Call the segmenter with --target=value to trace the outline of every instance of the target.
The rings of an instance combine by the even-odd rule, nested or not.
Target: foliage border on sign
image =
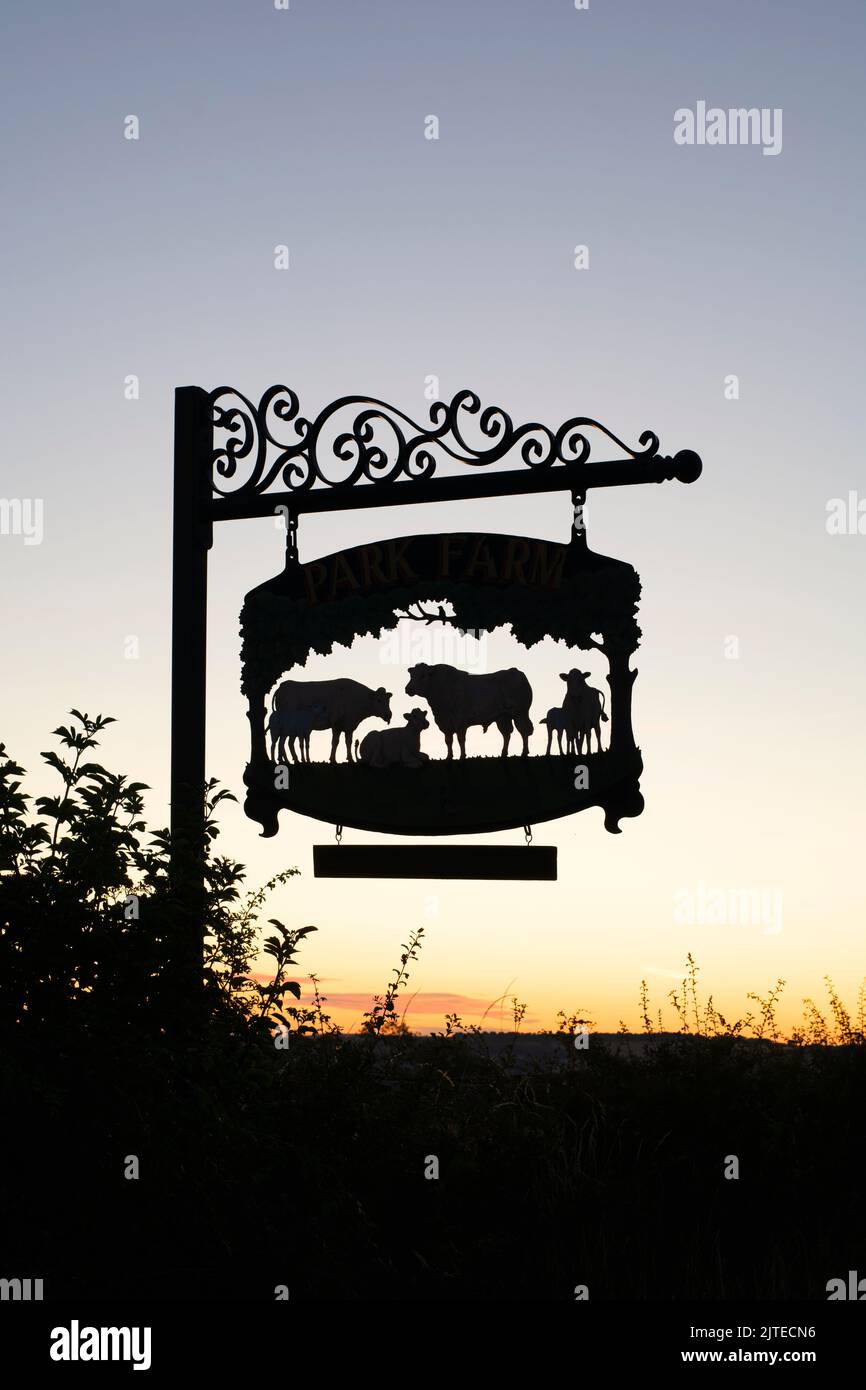
[[[608,656],[615,650],[621,657],[637,649],[641,633],[636,618],[641,589],[639,575],[629,566],[617,562],[567,579],[555,593],[543,593],[514,584],[492,588],[446,580],[429,580],[361,597],[346,597],[321,607],[262,588],[247,596],[241,615],[242,655],[242,692],[249,696],[268,690],[287,670],[304,665],[311,653],[328,656],[336,645],[348,648],[357,637],[377,636],[396,627],[401,620],[398,610],[413,603],[435,600],[451,602],[455,614],[445,621],[463,630],[490,630],[505,625],[523,646],[530,648],[548,636],[584,650],[598,649]]]

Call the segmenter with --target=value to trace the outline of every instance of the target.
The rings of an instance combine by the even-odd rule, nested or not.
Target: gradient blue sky
[[[828,536],[826,502],[866,486],[861,455],[864,184],[861,97],[866,11],[857,3],[604,3],[378,3],[158,3],[10,4],[3,22],[3,438],[0,497],[45,499],[44,543],[2,536],[4,677],[0,736],[30,769],[70,705],[117,715],[104,757],[150,783],[151,820],[167,821],[172,411],[175,385],[234,383],[252,397],[279,380],[297,389],[307,415],[342,393],[369,392],[425,418],[424,378],[438,374],[443,398],[467,385],[522,420],[593,414],[629,441],[654,428],[665,452],[694,447],[706,461],[698,486],[608,491],[586,510],[592,546],[633,562],[645,583],[634,724],[644,755],[646,812],[611,838],[593,811],[537,835],[561,847],[558,885],[347,885],[312,880],[310,846],[323,832],[295,816],[268,842],[235,806],[224,815],[224,847],[250,866],[253,882],[294,863],[304,875],[274,903],[275,916],[320,925],[302,956],[336,998],[381,988],[406,932],[421,922],[429,941],[411,985],[426,994],[491,1000],[510,984],[545,1023],[557,1008],[591,1007],[602,1026],[631,1016],[641,976],[661,1000],[691,949],[726,1012],[742,1005],[746,990],[787,978],[790,1013],[829,971],[850,1001],[863,971],[863,535]],[[219,529],[211,563],[208,769],[240,793],[247,735],[239,684],[237,617],[244,593],[282,567],[282,539],[269,520]],[[426,529],[492,529],[564,537],[569,503],[559,496],[456,507],[303,522],[302,558],[368,539]],[[684,148],[673,143],[673,111],[702,99],[711,105],[783,108],[783,153],[773,159],[754,147]],[[676,892],[702,883],[783,893],[784,930],[684,925],[673,920]],[[382,677],[375,643],[366,646],[355,674]],[[292,269],[273,269],[273,248],[288,243]],[[590,246],[590,269],[573,269],[575,244]],[[124,400],[124,377],[140,376],[140,400]],[[140,117],[141,139],[122,138],[126,115]],[[516,648],[503,636],[492,654],[510,665]],[[726,374],[739,375],[740,400],[724,399]],[[439,116],[440,140],[424,140],[426,115]],[[139,660],[123,658],[128,634],[140,638]],[[739,637],[740,658],[724,659],[726,636]],[[440,915],[424,919],[425,897],[436,891]]]

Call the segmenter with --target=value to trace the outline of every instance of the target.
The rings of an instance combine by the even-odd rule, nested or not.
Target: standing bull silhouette
[[[453,758],[453,737],[457,737],[461,759],[466,759],[465,742],[467,729],[478,724],[485,730],[494,723],[503,737],[502,757],[507,756],[512,729],[516,728],[523,740],[522,756],[528,755],[528,739],[534,728],[529,715],[532,693],[528,678],[517,668],[481,675],[470,674],[446,664],[430,665],[422,663],[409,668],[410,679],[405,693],[428,700],[436,724],[446,739],[448,761]]]

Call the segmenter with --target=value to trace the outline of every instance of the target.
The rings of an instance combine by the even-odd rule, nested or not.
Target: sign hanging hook
[[[586,497],[586,492],[573,489],[571,495],[573,506],[573,518],[572,525],[573,531],[576,537],[585,538],[585,532],[586,528],[584,514],[584,508]]]
[[[287,540],[286,547],[287,559],[296,562],[298,558],[297,540],[298,520],[297,514],[291,512],[287,512],[286,519]]]

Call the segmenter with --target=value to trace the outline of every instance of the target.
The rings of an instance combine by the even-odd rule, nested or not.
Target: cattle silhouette
[[[552,738],[556,734],[559,754],[563,755],[563,735],[566,742],[565,752],[570,755],[574,752],[575,736],[574,726],[567,710],[563,707],[552,707],[548,712],[539,722],[547,727],[547,742],[546,755],[551,754]]]
[[[573,731],[574,749],[569,749],[579,755],[583,750],[584,738],[587,744],[586,753],[592,753],[592,732],[596,735],[597,751],[601,753],[601,741],[600,724],[609,720],[604,708],[605,698],[601,691],[588,685],[587,679],[591,673],[573,669],[567,673],[561,673],[560,678],[566,682],[566,695],[562,707],[566,714],[568,724]]]
[[[456,734],[462,760],[466,758],[465,741],[468,728],[479,725],[486,731],[494,723],[504,738],[501,756],[507,756],[512,729],[516,728],[523,740],[522,756],[528,756],[528,739],[534,728],[529,715],[533,692],[525,674],[516,668],[482,675],[470,674],[447,664],[431,665],[421,663],[409,668],[410,679],[406,687],[406,694],[427,699],[436,724],[446,739],[448,760],[453,758],[453,739]]]
[[[420,733],[431,726],[423,709],[415,708],[410,711],[402,728],[370,731],[356,748],[356,758],[372,767],[379,768],[398,765],[413,767],[419,767],[429,760],[429,755],[420,750]]]
[[[320,681],[283,681],[276,690],[273,700],[273,712],[283,715],[310,710],[318,706],[324,709],[326,722],[321,726],[332,730],[331,762],[335,762],[340,737],[344,736],[348,762],[352,762],[352,739],[359,724],[368,717],[380,718],[387,723],[391,722],[390,693],[381,687],[375,691],[351,678]]]
[[[329,728],[328,713],[323,704],[318,703],[307,709],[274,709],[268,719],[268,731],[271,741],[271,761],[285,763],[285,750],[287,740],[293,762],[310,762],[310,737],[312,730]],[[299,756],[296,750],[296,742],[299,746]]]

